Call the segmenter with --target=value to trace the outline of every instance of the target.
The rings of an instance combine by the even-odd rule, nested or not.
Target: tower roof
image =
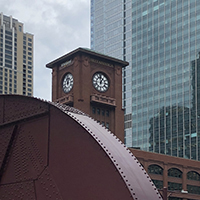
[[[46,65],[47,68],[52,68],[56,66],[54,65],[57,65],[61,64],[68,59],[70,59],[74,57],[75,55],[80,54],[87,54],[93,57],[97,57],[98,55],[98,58],[103,58],[101,59],[106,60],[117,64],[121,66],[122,67],[128,66],[129,64],[128,62],[112,57],[108,56],[92,50],[87,48],[82,48],[80,47],[76,49],[56,59],[47,64]]]

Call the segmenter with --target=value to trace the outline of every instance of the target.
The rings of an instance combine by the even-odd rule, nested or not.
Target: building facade
[[[33,35],[28,33],[24,33],[23,27],[23,23],[20,22],[16,19],[12,18],[12,16],[6,16],[1,13],[0,16],[0,94],[19,94],[31,96],[33,95]]]
[[[121,1],[91,0],[91,48],[127,61],[131,64],[123,71],[123,103],[125,110],[125,137],[126,145],[130,147],[138,147],[145,151],[149,151],[196,160],[200,160],[200,145],[198,121],[199,121],[198,100],[198,64],[197,60],[200,49],[200,6],[197,0],[190,1],[168,0],[145,0],[137,1],[125,0]]]
[[[162,195],[163,193],[163,187],[167,188],[167,195],[169,200],[200,200],[200,168],[199,161],[191,160],[184,159],[166,155],[162,155],[157,153],[147,152],[131,148],[130,147],[131,152],[135,155],[151,178],[154,183],[159,190]]]

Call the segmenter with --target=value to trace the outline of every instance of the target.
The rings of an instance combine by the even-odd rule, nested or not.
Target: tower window
[[[106,116],[109,117],[109,110],[106,110]]]
[[[94,107],[92,107],[92,113],[95,114],[96,112],[96,108]]]

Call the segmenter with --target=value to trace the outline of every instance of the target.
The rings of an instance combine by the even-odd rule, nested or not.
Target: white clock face
[[[107,77],[102,73],[100,72],[98,72],[94,74],[93,77],[93,84],[94,88],[100,92],[104,92],[108,90],[109,86],[109,82]]]
[[[70,92],[73,86],[73,77],[71,73],[67,73],[64,78],[63,81],[63,91],[66,93]]]

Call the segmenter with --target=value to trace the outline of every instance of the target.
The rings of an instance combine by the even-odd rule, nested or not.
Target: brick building
[[[156,153],[147,152],[136,149],[130,148],[130,149],[140,162],[148,173],[151,178],[158,189],[162,192],[163,187],[167,187],[168,191],[169,200],[200,200],[200,162],[198,161],[191,160],[180,158],[164,155]]]

